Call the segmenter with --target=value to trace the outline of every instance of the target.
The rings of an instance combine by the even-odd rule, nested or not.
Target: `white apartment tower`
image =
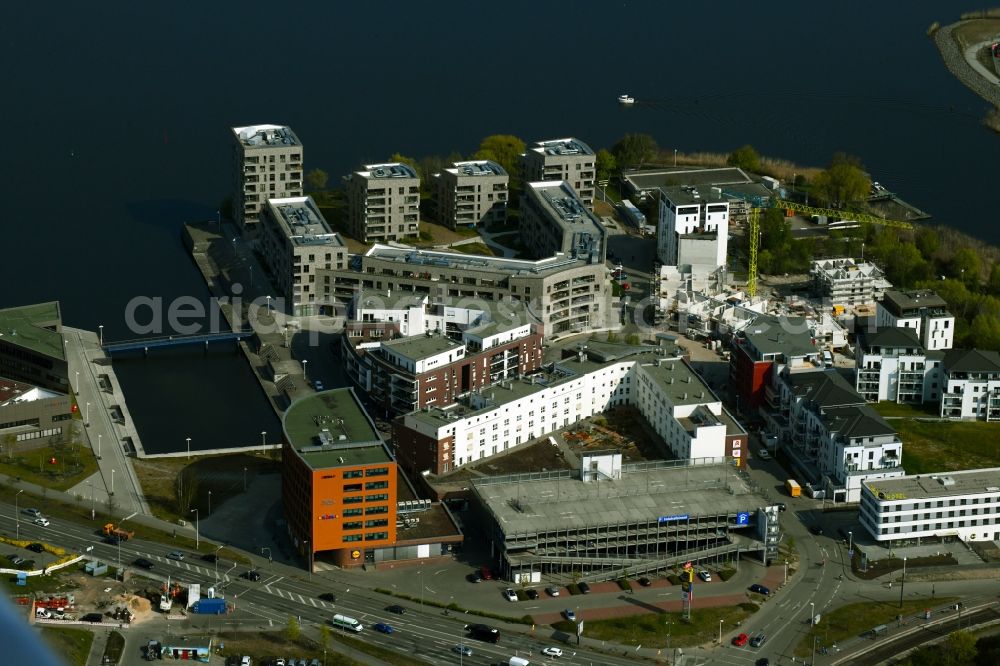
[[[882,301],[877,304],[876,325],[880,327],[887,326],[912,329],[926,350],[931,351],[951,349],[953,345],[955,318],[948,310],[945,300],[931,290],[915,290],[909,291],[887,290]]]

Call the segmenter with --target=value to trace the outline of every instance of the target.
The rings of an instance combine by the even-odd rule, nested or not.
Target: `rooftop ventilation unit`
[[[955,485],[955,480],[951,477],[943,476],[945,477],[938,477],[938,480],[941,485],[946,487],[950,487]]]

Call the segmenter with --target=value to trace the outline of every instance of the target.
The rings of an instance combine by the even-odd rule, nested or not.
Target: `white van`
[[[530,662],[523,658],[514,656],[516,657],[510,657],[508,664],[508,666],[529,666]]]
[[[828,350],[824,350],[822,353],[823,363],[826,368],[830,368],[834,366],[834,361],[832,353]]]

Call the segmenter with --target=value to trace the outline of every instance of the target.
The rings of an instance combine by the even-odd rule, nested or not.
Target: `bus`
[[[465,626],[466,631],[475,639],[487,642],[498,643],[500,637],[500,633],[498,629],[482,624],[470,624]]]
[[[331,623],[335,626],[340,628],[358,633],[363,630],[363,626],[357,619],[347,616],[339,614],[335,614],[332,619]]]

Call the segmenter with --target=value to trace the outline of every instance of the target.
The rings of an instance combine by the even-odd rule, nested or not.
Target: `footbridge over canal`
[[[101,345],[106,354],[110,356],[115,353],[138,351],[145,353],[152,349],[196,345],[204,345],[207,350],[210,343],[225,342],[239,342],[244,339],[251,337],[256,333],[252,330],[243,330],[241,331],[230,331],[143,338],[105,343]]]

